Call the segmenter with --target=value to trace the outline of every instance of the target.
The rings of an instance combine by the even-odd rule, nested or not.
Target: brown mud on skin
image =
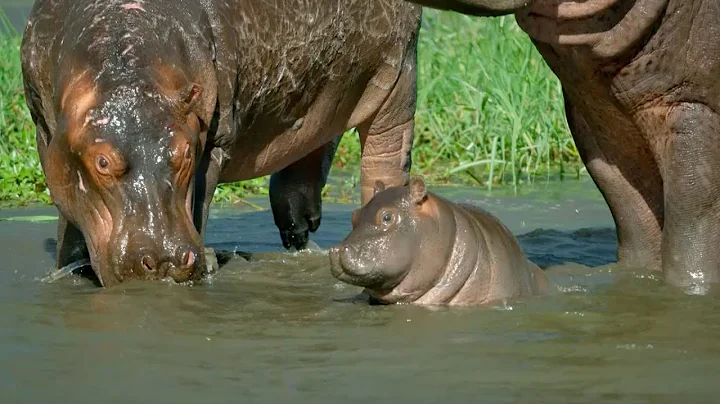
[[[717,0],[592,0],[584,1],[530,0],[408,0],[416,3],[480,16],[514,13],[520,27],[527,33],[562,84],[569,127],[584,163],[611,209],[616,225],[619,244],[617,259],[620,264],[631,267],[644,267],[663,272],[666,281],[673,285],[685,287],[692,293],[706,293],[711,284],[720,281],[720,164],[720,5]]]
[[[152,279],[170,277],[179,282],[201,278],[206,264],[203,243],[209,207],[216,184],[273,174],[270,189],[274,218],[285,247],[305,248],[309,233],[320,226],[320,197],[340,135],[349,128],[357,127],[361,137],[363,201],[367,201],[376,179],[396,186],[405,182],[409,171],[416,92],[416,44],[421,8],[399,0],[347,1],[296,0],[250,1],[155,0],[36,0],[24,33],[21,54],[26,98],[36,129],[38,151],[52,197],[59,210],[57,267],[89,258],[100,282],[107,287],[129,278]]]
[[[545,292],[548,287],[547,277],[539,267],[528,260],[512,233],[494,216],[476,207],[455,204],[426,191],[424,181],[414,176],[406,186],[385,189],[382,183],[377,184],[375,197],[364,207],[352,213],[353,230],[340,245],[330,249],[331,273],[339,280],[365,288],[365,292],[379,302],[389,304],[396,303],[468,305],[491,303],[514,297],[535,295]]]

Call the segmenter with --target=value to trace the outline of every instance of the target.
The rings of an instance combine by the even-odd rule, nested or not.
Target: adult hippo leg
[[[367,204],[374,194],[375,183],[379,180],[389,187],[403,185],[408,182],[411,165],[411,149],[414,131],[414,117],[416,102],[416,55],[405,59],[403,68],[391,92],[378,112],[367,122],[357,127],[360,137],[362,154],[361,163],[361,193],[362,205]],[[413,53],[415,48],[411,47]]]
[[[215,190],[219,181],[219,177],[223,161],[223,150],[217,147],[209,146],[204,154],[196,173],[193,200],[193,222],[202,239],[204,239],[207,226],[207,222],[210,207]]]
[[[720,116],[706,105],[695,103],[680,103],[669,107],[666,120],[670,134],[666,152],[667,160],[664,170],[664,198],[666,212],[662,246],[663,270],[667,282],[673,285],[685,287],[696,293],[705,293],[708,283],[720,281],[719,271],[720,267],[720,175]]]
[[[342,136],[342,134],[325,145],[315,150],[305,157],[285,168],[271,175],[269,192],[271,206],[275,223],[278,228],[284,247],[288,249],[292,247],[298,250],[305,248],[308,242],[309,232],[314,232],[319,228],[321,220],[321,192],[326,183],[334,155]]]
[[[622,158],[622,153],[606,153],[598,144],[598,139],[611,139],[612,133],[608,133],[608,127],[598,123],[597,117],[592,114],[590,108],[581,108],[581,104],[574,104],[564,91],[564,96],[567,121],[580,155],[594,181],[608,204],[615,222],[618,241],[617,261],[627,267],[661,270],[660,248],[662,235],[661,225],[663,212],[662,199],[662,184],[658,173],[645,176],[645,181],[634,180],[628,173],[642,174],[642,169],[632,164],[654,165],[648,151],[641,155],[642,148],[632,144],[629,139],[637,139],[639,135],[631,124],[618,124],[609,131],[620,130],[614,143],[639,154]],[[619,154],[621,158],[613,158]],[[645,171],[651,169],[644,166]],[[607,146],[608,141],[602,145]]]

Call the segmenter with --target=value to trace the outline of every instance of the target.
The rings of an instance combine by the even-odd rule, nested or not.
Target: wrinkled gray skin
[[[152,279],[170,277],[179,282],[200,278],[205,267],[203,240],[211,198],[218,183],[245,180],[273,173],[271,189],[273,212],[286,245],[303,246],[307,239],[307,231],[316,229],[320,219],[320,195],[339,136],[348,128],[357,127],[363,147],[361,178],[365,203],[370,197],[376,179],[399,185],[408,180],[416,90],[416,42],[421,8],[399,0],[152,0],[38,0],[31,12],[21,48],[26,99],[37,129],[37,145],[50,192],[60,212],[57,265],[62,266],[88,256],[102,285],[113,285],[129,278]]]
[[[375,196],[365,207],[353,212],[353,230],[340,244],[330,250],[331,273],[339,280],[365,288],[365,292],[378,301],[387,304],[397,303],[467,305],[493,303],[503,299],[539,294],[547,289],[548,282],[542,270],[527,259],[514,236],[497,218],[477,207],[455,204],[426,191],[422,178],[412,178],[407,186],[385,188],[378,182]]]
[[[616,223],[618,239],[618,261],[628,266],[663,271],[666,281],[696,293],[705,293],[711,284],[720,281],[720,131],[720,3],[716,0],[594,0],[580,1],[550,0],[518,1],[501,11],[491,0],[409,0],[416,3],[478,15],[514,13],[521,28],[528,34],[562,84],[569,126],[584,163],[608,203]]]

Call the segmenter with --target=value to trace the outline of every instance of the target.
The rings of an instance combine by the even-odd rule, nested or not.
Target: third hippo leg
[[[693,293],[705,293],[708,283],[720,281],[720,116],[706,105],[686,102],[669,107],[666,120],[670,135],[665,150],[667,161],[663,171],[665,207],[666,212],[662,243],[663,271],[667,282],[673,285],[691,288]]]
[[[294,163],[271,175],[269,193],[271,206],[275,223],[279,231],[284,248],[294,248],[298,250],[305,248],[307,244],[310,232],[314,232],[319,228],[321,220],[321,196],[322,190],[326,183],[334,156],[342,136],[342,134],[325,145],[317,149]]]
[[[646,268],[654,270],[661,270],[660,246],[662,238],[663,207],[662,202],[662,181],[654,159],[648,147],[646,147],[638,130],[630,122],[619,122],[622,118],[619,113],[614,114],[619,120],[610,123],[613,128],[597,122],[604,122],[591,113],[592,108],[580,108],[583,104],[576,104],[564,93],[567,121],[580,155],[589,173],[606,200],[615,222],[618,244],[617,258],[619,263],[630,268]]]
[[[361,196],[363,205],[367,204],[374,194],[374,185],[379,180],[389,187],[407,184],[411,167],[411,150],[414,132],[414,118],[416,103],[416,79],[415,56],[406,58],[400,75],[388,97],[380,109],[369,122],[364,123],[357,128],[360,135],[362,153],[361,164]]]

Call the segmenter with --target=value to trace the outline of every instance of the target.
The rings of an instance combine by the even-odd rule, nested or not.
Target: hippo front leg
[[[193,199],[193,222],[204,244],[210,207],[223,165],[225,153],[221,148],[209,146],[204,153],[195,175]],[[208,256],[208,254],[214,255],[214,250],[206,247],[204,251],[207,272],[212,272],[218,269],[217,256]]]
[[[388,187],[405,185],[408,181],[411,164],[411,150],[414,132],[414,118],[416,103],[416,73],[415,56],[408,57],[398,79],[388,97],[382,106],[370,121],[357,127],[360,137],[362,153],[361,164],[361,191],[362,205],[367,204],[374,194],[374,186],[377,181],[381,181]]]
[[[689,288],[692,293],[705,293],[710,283],[720,282],[720,174],[720,116],[708,106],[698,103],[682,103],[669,108],[666,120],[671,135],[667,144],[664,177],[665,218],[662,245],[663,271],[667,282],[673,285]]]
[[[334,155],[341,139],[342,135],[325,145],[315,150],[305,157],[272,175],[270,181],[269,196],[275,223],[279,230],[283,246],[288,249],[292,247],[298,250],[305,248],[307,244],[310,232],[314,232],[319,228],[321,220],[321,192],[326,183]]]
[[[71,223],[59,212],[58,223],[56,260],[58,269],[84,259],[89,259],[89,254],[85,239],[81,231],[76,226]]]

